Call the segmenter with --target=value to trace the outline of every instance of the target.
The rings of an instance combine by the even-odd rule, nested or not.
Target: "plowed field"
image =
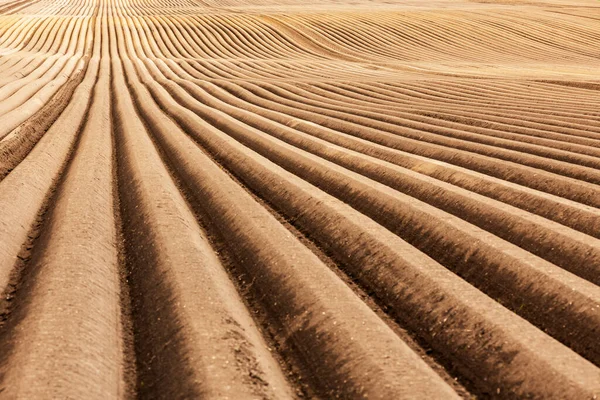
[[[336,0],[0,0],[0,399],[84,399],[143,398],[277,399],[308,398],[381,399],[522,398],[597,399],[600,395],[600,3],[596,1]]]

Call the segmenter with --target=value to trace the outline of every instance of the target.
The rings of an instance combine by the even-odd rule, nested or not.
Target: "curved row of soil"
[[[302,8],[276,0],[221,1],[153,0],[14,0],[0,4],[0,398],[384,398],[594,398],[600,394],[600,93],[593,74],[599,60],[600,27],[591,16],[600,14],[600,6],[583,13],[575,4],[560,14],[561,2],[509,5],[493,2],[357,2],[352,7],[331,0]]]

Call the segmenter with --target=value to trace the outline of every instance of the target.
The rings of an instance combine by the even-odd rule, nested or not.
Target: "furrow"
[[[209,217],[220,230],[219,234],[230,242],[237,261],[252,278],[253,289],[260,293],[259,298],[269,299],[265,306],[280,331],[279,339],[284,347],[293,346],[300,359],[312,372],[309,379],[315,382],[319,392],[326,396],[367,396],[377,398],[386,398],[407,391],[419,397],[455,397],[454,392],[404,343],[313,254],[300,243],[270,214],[233,182],[183,134],[173,135],[179,129],[168,119],[159,117],[156,112],[142,111],[145,118],[152,122],[153,134],[178,172],[180,179],[192,188],[201,212]],[[151,107],[152,103],[141,99],[136,101],[141,110]],[[360,344],[371,343],[368,349]]]

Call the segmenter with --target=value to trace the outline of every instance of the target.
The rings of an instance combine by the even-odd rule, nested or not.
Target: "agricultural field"
[[[307,399],[600,398],[600,2],[589,0],[432,0],[0,0],[0,399]]]

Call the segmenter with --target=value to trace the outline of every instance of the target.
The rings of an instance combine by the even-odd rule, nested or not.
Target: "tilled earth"
[[[596,399],[600,391],[600,3],[589,1],[436,1],[147,0],[1,0],[0,7],[0,399],[208,398],[213,399],[361,398],[378,399],[525,398]]]

